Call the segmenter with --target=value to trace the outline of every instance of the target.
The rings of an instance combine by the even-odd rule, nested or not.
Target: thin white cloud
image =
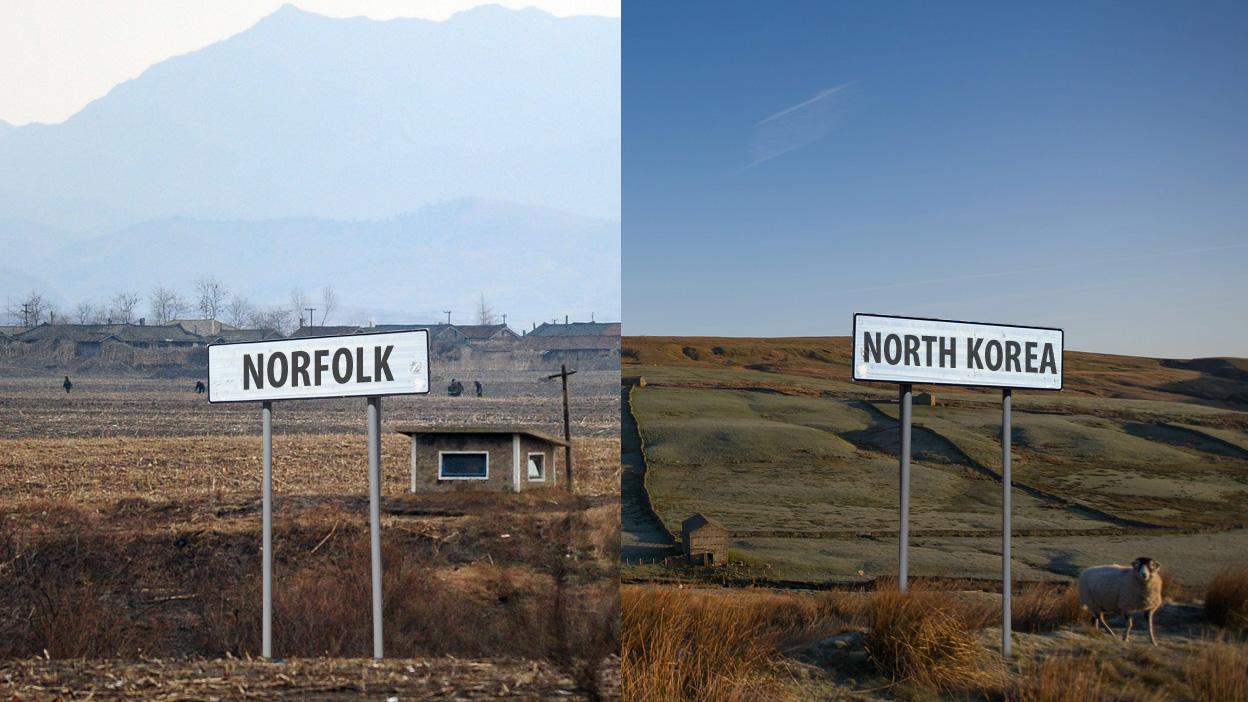
[[[765,117],[754,125],[750,150],[750,162],[743,170],[810,145],[828,136],[839,121],[842,110],[841,98],[851,83],[820,90],[814,96]]]

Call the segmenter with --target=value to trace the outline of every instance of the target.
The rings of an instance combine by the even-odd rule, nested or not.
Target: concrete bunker
[[[528,428],[498,425],[465,427],[399,426],[393,430],[409,437],[411,449],[410,492],[493,491],[514,491],[559,487],[558,476],[562,469],[560,457],[567,444],[563,439]]]

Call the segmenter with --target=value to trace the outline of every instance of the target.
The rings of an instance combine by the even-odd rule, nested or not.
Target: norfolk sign
[[[430,386],[428,330],[405,331],[209,345],[209,402],[234,402],[362,396],[374,396],[428,393]]]
[[[854,380],[1058,390],[1062,389],[1063,331],[1058,329],[860,314],[854,314],[852,376]]]

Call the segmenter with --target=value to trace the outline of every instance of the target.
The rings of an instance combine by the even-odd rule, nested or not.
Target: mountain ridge
[[[332,18],[285,6],[242,32],[208,46],[162,61],[114,88],[59,125],[33,124],[6,130],[0,154],[0,217],[26,219],[77,232],[101,233],[155,218],[185,214],[218,218],[268,218],[290,215],[336,218],[383,217],[415,205],[468,196],[512,201],[609,218],[619,217],[619,21],[597,17],[558,18],[544,13],[479,7],[438,22],[416,19]]]

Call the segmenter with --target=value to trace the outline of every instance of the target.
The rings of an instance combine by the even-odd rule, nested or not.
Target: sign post
[[[903,593],[908,588],[909,470],[911,447],[911,383],[1002,388],[1002,595],[1003,611],[1002,654],[1011,655],[1011,419],[1013,387],[1061,391],[1063,379],[1064,332],[1060,329],[864,314],[854,314],[852,380],[899,383],[900,470],[899,587]]]
[[[908,585],[908,553],[911,438],[912,389],[909,383],[901,383],[899,387],[900,452],[900,474],[899,478],[900,492],[899,541],[899,590],[906,593]]]
[[[263,445],[262,492],[262,560],[263,564],[262,587],[262,656],[268,659],[272,659],[272,402],[262,401],[262,441]]]
[[[368,397],[367,405],[368,445],[370,508],[371,588],[372,598],[373,640],[374,658],[379,659],[383,658],[382,599],[382,576],[380,526],[380,430],[381,417],[379,397]]]
[[[381,396],[429,393],[430,386],[428,330],[405,331],[209,345],[209,402],[261,402],[263,456],[262,580],[262,656],[272,658],[272,401],[287,399],[318,399],[365,396],[367,400],[369,508],[371,559],[371,579],[374,658],[383,658],[381,533],[380,529],[380,502],[381,488],[380,455]]]

